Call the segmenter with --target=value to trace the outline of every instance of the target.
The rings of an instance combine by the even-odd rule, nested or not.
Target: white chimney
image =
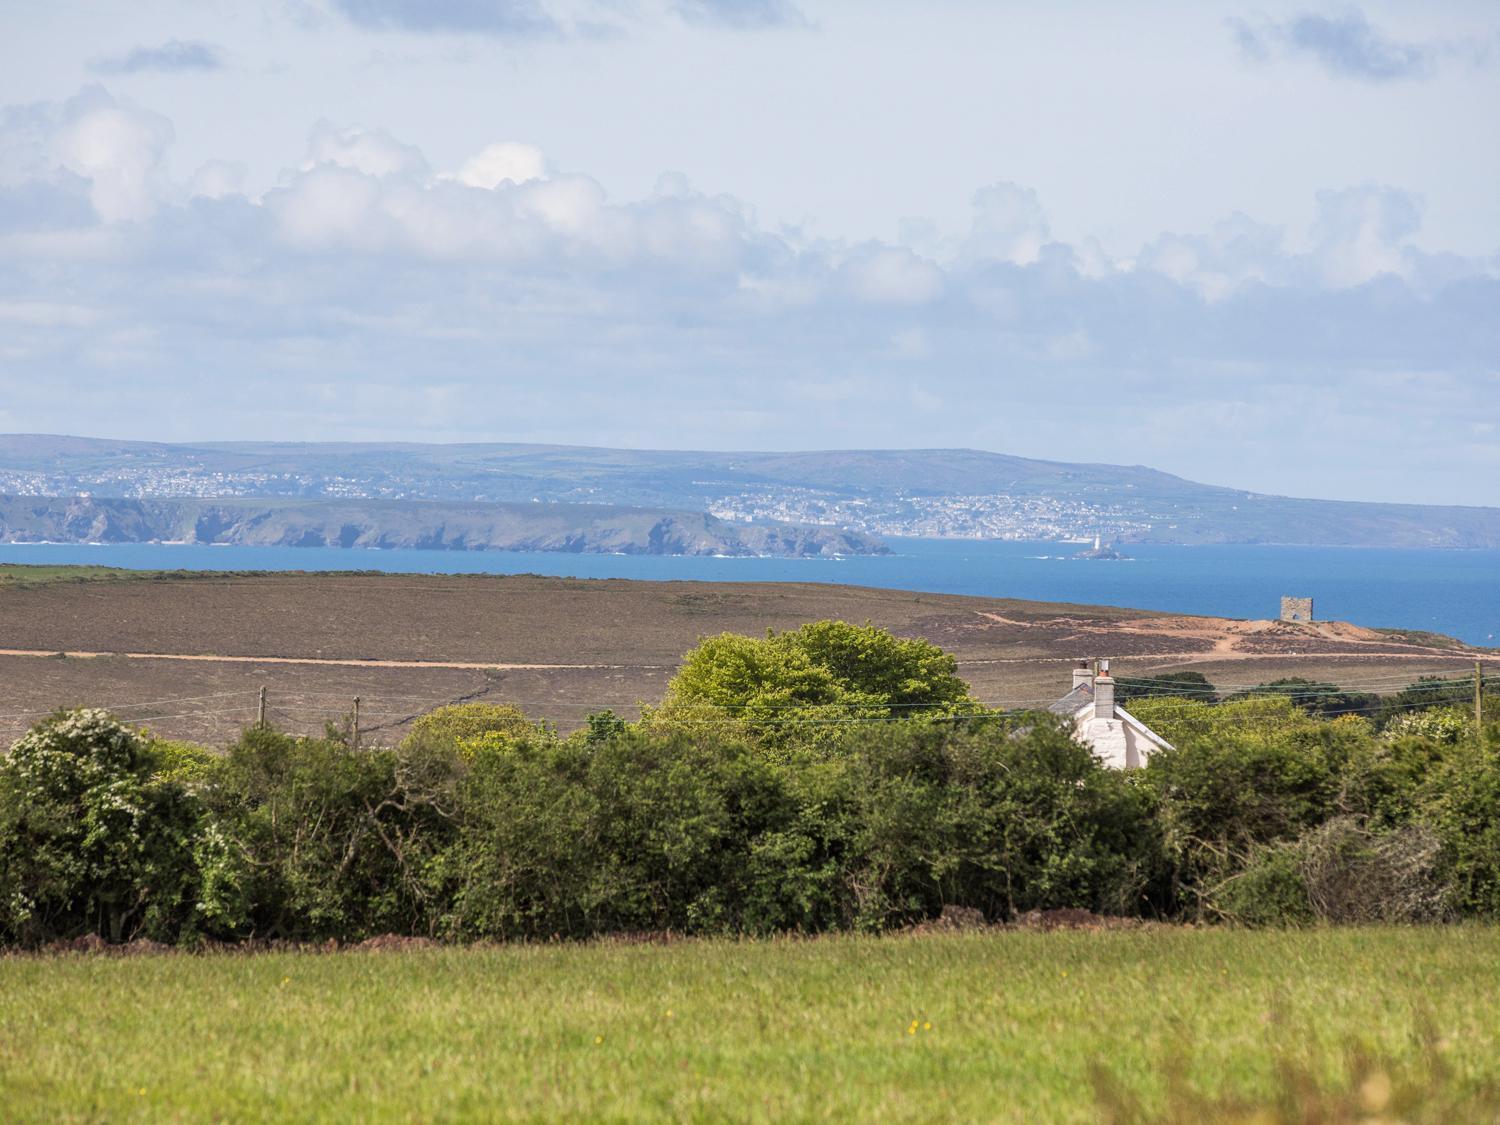
[[[1115,702],[1115,681],[1110,673],[1108,659],[1099,662],[1099,670],[1093,681],[1094,691],[1094,714],[1096,718],[1110,719],[1114,718]]]
[[[1093,675],[1087,660],[1078,660],[1072,672],[1072,690],[1092,683]]]

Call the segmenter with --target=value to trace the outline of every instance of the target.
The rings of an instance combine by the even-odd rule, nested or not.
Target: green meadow
[[[0,1104],[8,1121],[608,1119],[1129,1121],[1134,1120],[1494,1120],[1500,1117],[1500,928],[1462,927],[1258,931],[1153,927],[1106,931],[1016,931],[785,940],[440,947],[392,952],[0,957]]]

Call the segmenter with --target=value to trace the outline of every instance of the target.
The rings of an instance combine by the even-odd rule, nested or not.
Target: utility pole
[[[263,730],[266,726],[267,696],[267,688],[263,686],[259,689],[257,713],[257,728]]]
[[[361,697],[355,696],[353,702],[352,731],[352,740],[353,748],[357,750],[359,748],[360,736],[360,715]]]

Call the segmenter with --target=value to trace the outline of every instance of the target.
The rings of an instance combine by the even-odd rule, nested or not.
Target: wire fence
[[[218,745],[259,724],[296,735],[319,735],[329,728],[358,736],[362,744],[388,744],[398,740],[416,719],[438,707],[467,702],[507,703],[567,729],[583,725],[591,714],[609,710],[631,718],[637,707],[618,698],[511,696],[495,685],[458,695],[375,692],[358,695],[330,691],[246,689],[145,699],[105,698],[89,704],[108,711],[122,721],[160,736]],[[1368,673],[1331,685],[1341,695],[1378,697],[1383,715],[1467,702],[1474,687],[1473,665],[1413,673]],[[885,706],[821,704],[811,717],[804,702],[717,707],[715,714],[679,716],[673,722],[692,727],[731,727],[750,718],[758,725],[802,724],[844,726],[890,722],[894,718],[931,711],[929,703],[913,702]],[[1161,695],[1205,702],[1248,691],[1244,688],[1211,688],[1161,676],[1119,677],[1136,696],[1159,688]],[[55,708],[0,709],[0,746],[6,746],[54,712]],[[1000,695],[980,700],[988,711],[1010,712],[1044,709],[1059,701],[1060,691],[1042,695]],[[1290,685],[1280,694],[1305,707],[1330,697],[1330,686]],[[1369,706],[1356,700],[1317,709],[1325,717],[1365,713]],[[1252,713],[1219,716],[1216,722],[1252,726],[1267,720]],[[1414,688],[1440,698],[1413,698],[1398,702],[1393,697]],[[1500,687],[1500,677],[1484,676],[1482,693]],[[928,715],[940,721],[967,722],[969,715]]]

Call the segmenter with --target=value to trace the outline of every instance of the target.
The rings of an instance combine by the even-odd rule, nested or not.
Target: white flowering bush
[[[1396,715],[1386,726],[1383,733],[1385,738],[1392,741],[1407,737],[1417,737],[1444,744],[1454,744],[1472,730],[1474,721],[1470,712],[1455,708],[1436,708],[1406,712]]]
[[[140,937],[176,941],[190,912],[197,882],[193,851],[199,820],[195,802],[178,782],[152,777],[153,760],[144,739],[102,710],[85,709],[58,713],[23,736],[0,761],[0,940],[30,944],[94,932],[115,943]]]

